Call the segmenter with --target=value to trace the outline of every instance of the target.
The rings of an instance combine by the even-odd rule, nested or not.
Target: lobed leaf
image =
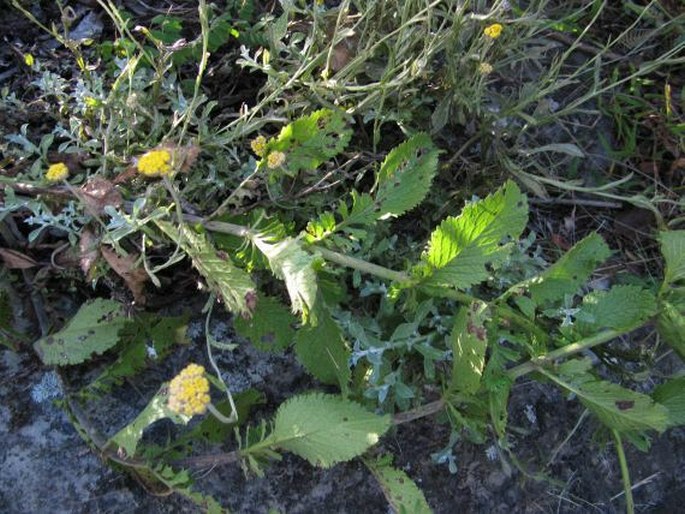
[[[100,354],[116,345],[119,340],[119,331],[125,327],[129,322],[126,317],[123,305],[113,300],[101,299],[96,299],[84,303],[76,314],[63,329],[54,334],[42,338],[34,343],[34,347],[43,362],[48,365],[65,365],[78,364],[88,359],[94,354]]]
[[[467,288],[488,278],[489,274],[487,267],[498,264],[504,260],[510,251],[504,241],[518,238],[526,225],[528,213],[527,200],[514,182],[508,181],[503,187],[483,200],[467,205],[458,217],[449,217],[431,234],[428,250],[422,258],[423,263],[415,269],[425,277],[424,284],[431,286],[446,286],[461,289]]]
[[[312,465],[327,468],[341,462],[350,460],[362,454],[370,447],[376,444],[392,424],[391,417],[387,415],[379,416],[368,411],[358,404],[333,395],[314,393],[296,396],[288,400],[279,407],[275,418],[274,429],[269,438],[272,444],[308,460]]]

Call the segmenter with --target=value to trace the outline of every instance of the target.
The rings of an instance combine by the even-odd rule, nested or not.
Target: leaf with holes
[[[54,334],[41,338],[33,346],[44,363],[50,365],[68,365],[81,363],[88,359],[94,354],[100,354],[116,345],[119,340],[119,333],[129,322],[126,317],[123,305],[112,300],[96,299],[85,303],[63,329]]]
[[[314,393],[293,397],[280,406],[275,418],[273,431],[267,441],[272,445],[289,451],[309,461],[312,465],[327,468],[341,462],[350,460],[364,453],[367,449],[376,444],[390,427],[392,423],[390,415],[379,416],[368,411],[358,404],[333,395]]]

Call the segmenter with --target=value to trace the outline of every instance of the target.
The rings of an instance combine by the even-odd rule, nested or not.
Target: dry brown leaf
[[[84,274],[88,277],[91,270],[99,255],[98,244],[98,240],[90,228],[86,228],[82,230],[79,245],[80,255],[79,260],[80,266]]]
[[[135,302],[141,305],[146,304],[146,299],[144,295],[144,285],[149,277],[143,268],[134,266],[139,256],[132,254],[125,256],[118,255],[115,251],[108,247],[103,245],[100,249],[103,257],[114,271],[122,278],[133,295]]]
[[[85,185],[81,187],[82,198],[88,210],[96,214],[102,214],[106,206],[110,205],[114,207],[118,207],[122,204],[123,200],[121,195],[112,182],[100,177],[93,177]]]
[[[32,258],[18,251],[6,248],[0,248],[0,255],[5,263],[5,266],[9,269],[27,269],[39,266],[39,264]]]

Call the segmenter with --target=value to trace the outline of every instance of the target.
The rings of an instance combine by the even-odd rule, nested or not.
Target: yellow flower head
[[[138,171],[145,176],[152,177],[167,175],[171,172],[171,153],[167,150],[153,150],[149,151],[139,158],[137,165]]]
[[[170,381],[169,390],[168,406],[170,410],[179,414],[190,416],[198,414],[204,414],[210,402],[209,389],[209,383],[205,375],[205,368],[196,364],[190,364]]]
[[[46,179],[51,182],[56,182],[61,181],[67,178],[69,174],[69,169],[64,163],[61,162],[50,165],[45,175]]]
[[[479,66],[479,71],[481,75],[488,75],[493,72],[493,68],[492,65],[486,62],[482,62]]]
[[[262,158],[265,152],[267,141],[264,136],[260,135],[253,139],[250,144],[252,151],[258,156]]]
[[[286,157],[284,153],[279,151],[274,151],[268,155],[267,160],[267,166],[269,169],[273,169],[277,168],[282,165],[285,161]]]
[[[485,35],[490,38],[495,39],[501,35],[503,28],[502,24],[497,23],[487,26],[483,31]]]

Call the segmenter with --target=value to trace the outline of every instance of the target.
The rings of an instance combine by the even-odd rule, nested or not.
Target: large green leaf
[[[116,345],[119,340],[119,331],[128,324],[123,305],[112,300],[100,299],[85,302],[76,314],[63,329],[56,333],[42,338],[34,344],[34,348],[45,364],[54,365],[78,364],[88,359],[94,354],[100,354]]]
[[[656,313],[656,299],[653,293],[637,286],[625,285],[623,286],[615,286],[607,291],[595,291],[585,296],[579,312],[576,316],[578,320],[577,327],[579,331],[590,334],[602,329],[610,329],[622,331],[628,331],[641,325]]]
[[[456,316],[450,339],[453,355],[453,365],[450,390],[470,394],[475,393],[479,388],[485,362],[485,354],[487,347],[487,334],[484,325],[483,304],[475,303],[470,306],[462,308]]]
[[[430,237],[428,250],[422,258],[424,262],[416,268],[418,273],[424,276],[424,284],[432,286],[448,286],[462,289],[483,281],[490,275],[487,266],[496,265],[505,259],[510,250],[505,241],[518,238],[525,227],[528,213],[527,200],[514,182],[508,181],[503,187],[483,200],[467,205],[458,217],[450,217],[443,221]]]
[[[205,234],[197,233],[186,225],[177,226],[171,223],[155,219],[157,226],[179,245],[190,258],[194,266],[205,279],[211,289],[220,295],[229,310],[241,314],[249,316],[251,312],[247,302],[255,293],[255,286],[249,274],[234,265],[230,258],[222,252],[218,252],[208,240]]]
[[[313,265],[316,258],[302,249],[300,241],[292,238],[288,238],[273,244],[259,236],[255,236],[251,239],[255,245],[267,258],[273,272],[276,277],[284,280],[290,297],[293,312],[302,312],[305,317],[309,314],[316,300],[317,292],[317,278]]]
[[[349,364],[350,352],[346,345],[341,331],[337,324],[326,310],[318,314],[318,326],[308,326],[300,328],[297,332],[295,339],[295,348],[298,359],[310,373],[320,381],[327,384],[338,384],[345,395],[346,394],[351,375]]]
[[[438,165],[438,151],[427,134],[420,133],[392,149],[383,162],[377,177],[377,190],[375,196],[376,215],[380,218],[390,216],[399,216],[417,206],[425,197],[429,190]]]
[[[392,466],[391,459],[387,457],[384,457],[374,461],[370,459],[364,459],[364,462],[379,483],[388,502],[396,513],[401,514],[430,514],[432,511],[429,506],[423,493],[413,480],[403,471]]]
[[[564,296],[576,293],[579,287],[586,282],[596,267],[610,256],[611,251],[599,234],[593,233],[579,242],[539,277],[537,281],[530,286],[530,293],[532,298],[538,305],[559,300],[563,300]]]
[[[669,426],[680,426],[685,425],[685,375],[677,378],[671,379],[657,387],[652,394],[652,398],[667,409],[669,413]]]
[[[328,468],[340,462],[347,461],[362,454],[370,447],[376,444],[392,424],[390,415],[379,416],[368,411],[358,404],[343,399],[337,396],[314,393],[293,397],[280,406],[276,415],[273,431],[267,440],[273,445],[294,453],[306,459],[313,465]]]
[[[664,278],[664,283],[671,284],[685,279],[685,230],[661,232],[659,236],[659,240],[661,244],[661,250],[666,262],[666,268]]]
[[[237,332],[251,341],[256,348],[265,351],[278,351],[286,348],[293,343],[295,332],[293,325],[297,320],[282,303],[274,297],[258,296],[256,308],[250,318],[237,317],[234,321],[234,326]]]
[[[665,407],[653,401],[649,396],[626,389],[616,384],[598,379],[589,373],[581,372],[576,359],[568,362],[559,367],[558,376],[543,370],[541,372],[562,387],[572,393],[609,428],[625,432],[636,432],[652,429],[662,433],[668,427],[669,413]],[[581,364],[588,359],[581,359]]]

